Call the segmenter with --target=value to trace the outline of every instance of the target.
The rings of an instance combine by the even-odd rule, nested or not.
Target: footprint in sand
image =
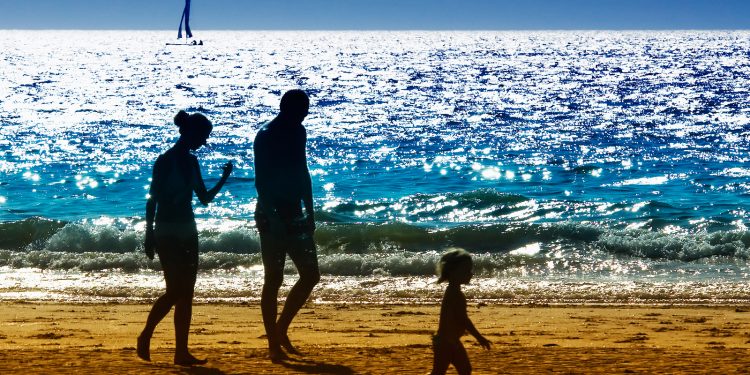
[[[709,319],[706,317],[687,317],[689,318],[685,318],[684,321],[686,323],[706,323]]]
[[[714,349],[718,350],[725,349],[725,343],[721,342],[713,341],[707,343],[708,349]]]
[[[43,333],[29,336],[29,338],[44,339],[56,340],[59,339],[66,337],[71,336],[70,334],[61,334],[53,332],[46,332],[48,333]]]
[[[622,340],[615,341],[615,343],[632,343],[643,342],[649,340],[648,334],[644,333],[637,333],[633,336]]]

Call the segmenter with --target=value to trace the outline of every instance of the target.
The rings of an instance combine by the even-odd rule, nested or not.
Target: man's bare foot
[[[295,355],[302,355],[302,353],[295,348],[286,334],[281,334],[279,338],[280,340],[280,344],[284,349],[287,353]]]
[[[281,350],[281,346],[273,349],[269,348],[269,358],[270,358],[272,362],[280,362],[286,360],[290,359],[289,358],[286,353],[285,354],[283,350]]]
[[[207,363],[209,361],[206,359],[199,359],[195,357],[188,353],[188,354],[177,356],[179,355],[175,355],[174,362],[175,365],[185,366],[202,365]]]
[[[137,339],[137,354],[139,358],[146,361],[150,361],[150,336],[145,336],[142,332]]]

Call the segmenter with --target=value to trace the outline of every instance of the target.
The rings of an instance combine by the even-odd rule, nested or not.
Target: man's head
[[[309,99],[306,93],[299,89],[294,89],[286,92],[282,97],[280,105],[280,111],[281,115],[297,119],[301,122],[308,114],[309,108]]]

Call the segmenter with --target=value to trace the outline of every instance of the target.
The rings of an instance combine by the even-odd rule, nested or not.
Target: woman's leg
[[[190,282],[188,274],[184,274],[179,287],[180,288],[178,296],[175,302],[175,307],[174,320],[176,347],[175,354],[175,358],[181,358],[189,356],[188,343],[189,332],[192,315],[192,305],[194,285],[194,281]],[[183,272],[191,272],[188,270],[183,270]]]
[[[170,311],[177,301],[179,286],[177,266],[169,259],[169,255],[164,256],[160,254],[159,257],[162,267],[165,279],[166,287],[166,292],[156,300],[149,313],[145,327],[138,338],[137,347],[137,355],[144,360],[150,361],[150,340],[156,327]]]
[[[197,273],[198,258],[197,249],[197,238],[195,248],[186,253],[187,258],[186,262],[180,265],[178,281],[179,280],[177,296],[175,303],[174,325],[175,327],[175,341],[176,345],[174,363],[182,365],[193,365],[206,363],[206,360],[199,360],[191,355],[188,348],[188,340],[192,314],[192,304]]]

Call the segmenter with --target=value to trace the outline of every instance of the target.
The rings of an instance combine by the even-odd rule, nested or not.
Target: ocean
[[[236,168],[222,192],[208,208],[195,204],[202,253],[196,293],[197,301],[241,303],[259,301],[263,273],[253,215],[255,200],[252,143],[257,129],[276,114],[281,93],[292,88],[302,88],[311,96],[311,111],[304,123],[308,131],[308,160],[313,182],[322,280],[311,299],[320,303],[431,303],[439,300],[443,286],[435,284],[435,264],[443,250],[459,247],[474,254],[475,278],[465,291],[469,298],[496,303],[722,304],[749,303],[750,189],[750,31],[338,32],[197,31],[205,46],[172,46],[174,31],[5,31],[0,40],[0,263],[0,300],[109,301],[150,301],[164,289],[158,261],[148,261],[142,249],[146,195],[154,160],[175,142],[179,134],[171,119],[180,110],[203,112],[215,125],[207,146],[196,152],[208,185],[218,182],[223,162],[232,161]],[[284,287],[287,291],[297,276],[290,261]]]

